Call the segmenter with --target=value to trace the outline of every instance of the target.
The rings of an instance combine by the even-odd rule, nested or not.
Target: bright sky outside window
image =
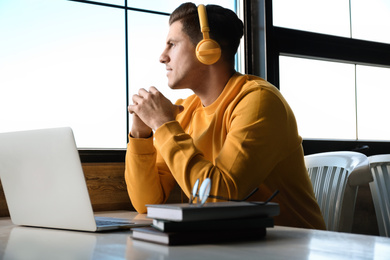
[[[358,113],[358,137],[362,140],[390,140],[390,122],[389,118],[390,112],[389,100],[390,94],[390,83],[389,78],[390,72],[390,68],[357,65],[356,70]]]
[[[327,1],[319,0],[273,0],[273,25],[275,26],[313,32],[333,35],[346,37],[350,37],[349,0],[325,0]]]
[[[390,0],[370,0],[369,2],[364,0],[352,0],[351,4],[352,16],[352,37],[358,39],[387,43],[390,43]]]
[[[386,43],[390,43],[390,0],[373,0],[369,1],[361,0],[296,0],[273,0],[273,24],[276,26],[306,31],[353,38]]]
[[[101,148],[126,147],[126,113],[125,62],[124,10],[60,0],[37,0],[33,1],[19,0],[1,0],[0,5],[0,74],[0,132],[63,126],[71,126],[75,133],[78,147],[97,147]]]
[[[340,63],[299,58],[280,56],[280,90],[292,108],[297,119],[299,131],[300,135],[304,138],[311,139],[348,139],[352,140],[356,139],[355,89],[355,66],[351,64]]]

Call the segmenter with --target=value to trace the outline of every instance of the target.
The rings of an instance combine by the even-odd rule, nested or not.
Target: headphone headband
[[[218,43],[210,38],[209,33],[210,29],[208,23],[206,8],[204,5],[198,5],[198,13],[201,31],[203,35],[203,39],[197,44],[196,49],[196,55],[199,61],[207,65],[211,65],[217,62],[221,55],[221,49]]]
[[[207,8],[203,5],[199,5],[198,8],[198,13],[200,25],[201,32],[203,33],[203,37],[205,38],[209,38],[209,33],[210,29],[208,23],[208,19],[206,9]],[[207,35],[204,34],[206,33]]]

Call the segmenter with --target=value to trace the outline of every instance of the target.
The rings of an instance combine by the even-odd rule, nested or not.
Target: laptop
[[[6,260],[17,259],[37,259],[41,260],[64,259],[94,259],[94,250],[99,245],[97,241],[105,237],[103,236],[99,236],[95,233],[85,232],[74,232],[66,230],[34,228],[17,226],[19,227],[12,228],[6,246],[4,254],[2,259]]]
[[[151,224],[133,222],[126,219],[95,217],[93,211],[84,175],[81,164],[72,129],[68,127],[56,128],[5,133],[0,133],[0,178],[12,222],[16,225],[87,231],[93,232],[120,229],[149,225]]]

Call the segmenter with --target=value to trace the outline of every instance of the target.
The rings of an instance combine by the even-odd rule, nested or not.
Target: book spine
[[[267,207],[267,211],[264,211],[265,208],[261,208],[256,206],[248,206],[250,207],[237,208],[233,208],[229,207],[225,208],[208,208],[207,210],[185,209],[183,211],[183,215],[181,221],[192,221],[201,220],[222,219],[246,218],[255,217],[261,217],[274,216],[279,214],[279,208],[272,209]]]

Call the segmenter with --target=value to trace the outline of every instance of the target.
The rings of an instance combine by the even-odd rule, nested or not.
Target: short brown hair
[[[229,60],[234,61],[234,57],[240,43],[240,40],[243,35],[243,23],[232,10],[227,9],[217,5],[207,5],[206,8],[210,31],[210,38],[216,41],[220,44],[223,56]],[[183,26],[183,30],[189,37],[194,45],[195,47],[203,38],[200,28],[197,6],[193,3],[188,2],[181,5],[173,11],[170,17],[169,22],[170,26],[173,22],[181,20]]]

